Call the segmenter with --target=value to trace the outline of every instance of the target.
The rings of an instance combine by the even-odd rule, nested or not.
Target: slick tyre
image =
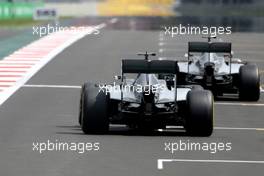
[[[214,100],[213,96],[211,92],[207,90],[194,90],[187,93],[187,109],[186,124],[185,126],[187,134],[191,136],[209,136],[212,134],[213,130],[214,107]]]
[[[83,87],[81,102],[81,127],[84,133],[87,134],[104,134],[108,132],[109,128],[109,121],[108,112],[109,102],[110,96],[104,92],[100,91],[99,93],[99,88],[94,85],[94,84],[90,83],[86,83]]]
[[[239,72],[239,97],[241,100],[248,101],[258,101],[260,97],[260,79],[258,69],[256,65],[254,64],[250,64],[242,66],[241,65]]]

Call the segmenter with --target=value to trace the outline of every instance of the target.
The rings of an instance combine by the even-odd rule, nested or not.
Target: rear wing
[[[122,60],[122,73],[145,73],[149,74],[151,73],[155,74],[164,73],[176,74],[179,72],[179,68],[177,62],[178,61],[166,60],[143,60],[129,59],[125,59],[127,60]]]
[[[207,43],[209,42],[189,42],[188,45],[188,52],[200,52],[217,53],[231,53],[231,43],[221,42]]]
[[[229,53],[230,55],[229,60],[230,64],[232,59],[231,48],[231,43],[225,42],[190,42],[188,44],[188,64],[190,60],[190,53],[194,52],[207,53]],[[189,63],[187,69],[189,74]],[[231,63],[230,65],[230,75],[231,73]],[[209,56],[209,60],[210,62],[210,58]],[[210,41],[210,40],[211,39],[207,40]]]
[[[122,60],[122,74],[121,78],[122,86],[124,83],[124,74],[127,73],[136,73],[141,74],[139,73],[154,74],[166,73],[169,74],[174,74],[174,78],[175,94],[175,102],[176,104],[177,94],[177,90],[176,85],[177,79],[176,75],[179,71],[179,69],[177,61],[169,60],[152,60],[144,59],[146,60],[130,59],[126,59]],[[121,89],[121,104],[123,104],[123,92]]]

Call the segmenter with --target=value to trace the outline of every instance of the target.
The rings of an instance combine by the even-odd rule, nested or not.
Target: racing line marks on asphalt
[[[41,38],[22,48],[1,60],[0,61],[0,105],[2,104],[14,93],[22,86],[36,73],[52,59],[66,48],[80,39],[84,37],[89,34],[92,34],[94,30],[99,30],[103,28],[108,24],[102,22],[100,25],[90,27],[89,30],[83,30],[78,32],[69,30],[56,32]],[[117,22],[117,19],[112,19],[111,23]],[[68,86],[64,86],[65,89]],[[68,87],[69,88],[75,88],[73,87]]]
[[[178,162],[187,163],[185,162],[194,163],[223,163],[240,164],[264,164],[264,161],[250,160],[203,160],[187,159],[158,159],[157,162],[157,168],[160,170],[164,169],[164,163],[173,162]]]

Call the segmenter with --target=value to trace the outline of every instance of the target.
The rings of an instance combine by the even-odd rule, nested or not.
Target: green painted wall
[[[37,7],[43,7],[44,5],[44,4],[39,2],[35,3],[28,3],[24,2],[18,3],[18,2],[16,3],[0,2],[0,19],[8,19],[17,18],[15,19],[22,18],[31,18],[33,17],[34,9]]]

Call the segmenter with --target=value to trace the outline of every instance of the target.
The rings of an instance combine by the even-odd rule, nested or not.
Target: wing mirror
[[[225,54],[224,56],[225,58],[229,58],[233,55],[229,54]]]
[[[188,58],[188,55],[190,57],[194,56],[192,55],[194,54],[186,53],[184,55],[185,58]]]
[[[233,57],[234,53],[235,52],[231,51],[231,57]]]
[[[232,52],[231,50],[230,54],[225,54],[224,57],[227,57],[232,58],[234,54],[233,50]]]
[[[114,80],[121,80],[122,78],[122,76],[120,75],[115,75],[114,78]]]

